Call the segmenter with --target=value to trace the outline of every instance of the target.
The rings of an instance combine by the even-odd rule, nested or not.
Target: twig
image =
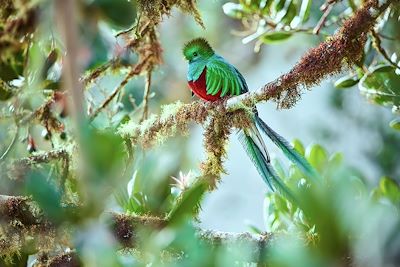
[[[115,38],[117,38],[122,35],[124,35],[131,32],[132,31],[136,28],[137,28],[137,24],[132,26],[127,29],[121,31],[116,34],[115,33]]]
[[[400,36],[393,36],[395,37],[388,36],[379,32],[377,34],[381,37],[385,39],[392,40],[392,41],[397,40],[399,40],[400,38]]]
[[[318,35],[320,31],[324,25],[326,20],[330,13],[333,7],[333,6],[332,2],[331,4],[328,4],[323,14],[315,28],[314,27],[313,33],[317,35]]]
[[[372,30],[370,31],[373,38],[373,44],[375,48],[389,64],[396,68],[400,69],[400,66],[391,60],[386,51],[382,46],[381,40],[378,34],[375,30]]]
[[[345,59],[348,66],[357,62],[361,56],[362,47],[365,41],[362,36],[371,30],[376,20],[383,11],[393,2],[399,2],[397,0],[378,2],[373,0],[366,3],[351,17],[345,21],[343,26],[330,38],[316,47],[309,50],[289,72],[281,76],[275,80],[254,91],[231,98],[227,100],[227,111],[233,111],[248,106],[252,106],[257,103],[271,99],[275,99],[278,103],[278,107],[283,108],[289,108],[293,106],[298,99],[300,88],[307,88],[315,85],[328,76],[339,72],[347,65],[343,62]],[[282,93],[286,94],[282,100]]]
[[[69,170],[69,159],[68,155],[67,155],[63,157],[62,169],[61,173],[60,186],[60,194],[63,195],[65,190],[65,183],[68,176]]]
[[[130,79],[137,75],[138,75],[142,72],[146,65],[150,56],[151,55],[148,55],[139,62],[125,77],[122,81],[114,90],[104,101],[89,117],[89,121],[93,121],[97,116],[114,98],[123,87],[128,83]]]
[[[104,72],[114,64],[115,60],[116,59],[113,59],[103,64],[95,69],[89,73],[80,78],[80,80],[84,86],[86,86],[101,75]]]
[[[60,150],[54,150],[34,155],[24,158],[19,159],[14,162],[15,165],[30,166],[35,164],[46,163],[47,163],[53,160],[60,159],[68,159],[68,155],[67,151],[63,149],[58,149]]]
[[[32,206],[28,197],[20,196],[14,196],[0,195],[0,218],[11,221],[17,219],[22,223],[27,226],[35,225],[41,221],[39,214],[32,209]]]
[[[143,112],[142,117],[140,121],[141,122],[146,119],[147,119],[148,115],[148,100],[150,92],[151,82],[151,77],[152,73],[151,70],[148,70],[146,77],[146,81],[144,93],[143,100]]]
[[[10,151],[11,151],[12,148],[16,142],[17,139],[19,135],[19,131],[20,129],[18,125],[17,126],[17,127],[14,135],[12,140],[11,141],[11,142],[5,151],[0,158],[0,161],[5,159]]]
[[[51,267],[51,266],[55,267],[59,266],[72,267],[79,267],[84,266],[81,261],[77,252],[75,251],[67,251],[69,252],[64,252],[60,254],[54,256],[46,255],[41,255],[38,260],[38,266],[47,266]]]

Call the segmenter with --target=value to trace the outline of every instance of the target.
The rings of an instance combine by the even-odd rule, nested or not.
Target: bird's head
[[[206,40],[202,38],[196,38],[186,43],[183,49],[183,52],[185,59],[189,61],[189,63],[205,60],[214,55],[214,52],[212,48]]]

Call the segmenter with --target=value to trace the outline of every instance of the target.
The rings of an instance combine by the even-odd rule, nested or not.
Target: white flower
[[[181,191],[188,189],[194,180],[195,176],[193,172],[190,170],[189,172],[185,174],[181,171],[179,173],[179,177],[177,178],[173,176],[170,177],[177,183],[171,185],[174,187],[175,187]]]

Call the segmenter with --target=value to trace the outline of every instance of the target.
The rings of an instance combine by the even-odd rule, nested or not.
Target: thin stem
[[[129,81],[129,80],[135,76],[140,74],[146,66],[150,55],[148,55],[137,64],[125,77],[122,81],[114,90],[103,102],[89,117],[89,121],[93,121],[102,110],[109,105],[114,98],[118,93]]]
[[[64,159],[68,157],[68,154],[66,150],[62,149],[58,150],[53,150],[39,154],[36,154],[32,156],[20,159],[15,162],[15,164],[19,165],[23,165],[30,166],[35,164],[46,163],[50,162],[51,160]]]
[[[0,158],[0,161],[5,159],[11,150],[14,145],[15,145],[16,141],[18,138],[19,134],[19,130],[20,130],[19,126],[17,126],[16,131],[11,142],[5,151]]]
[[[150,69],[147,73],[146,77],[146,81],[144,93],[143,100],[143,112],[142,117],[140,122],[141,122],[146,119],[147,119],[148,115],[148,101],[150,92],[151,82],[151,77],[152,73]]]
[[[372,30],[370,31],[373,38],[373,44],[375,48],[389,64],[396,68],[400,69],[400,66],[398,65],[394,62],[391,59],[388,55],[386,51],[382,46],[381,40],[379,36],[375,30]]]
[[[330,13],[333,7],[333,4],[328,4],[328,5],[325,10],[321,18],[318,23],[314,29],[314,34],[318,35],[321,29],[324,25],[326,20]]]

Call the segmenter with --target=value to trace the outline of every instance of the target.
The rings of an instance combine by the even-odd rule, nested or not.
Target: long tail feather
[[[253,131],[253,129],[248,129],[244,130],[240,130],[238,134],[239,135],[239,139],[247,153],[266,183],[271,190],[274,191],[276,190],[290,200],[291,202],[298,203],[295,196],[292,192],[284,183],[279,177],[274,170],[266,156],[265,157],[263,153],[264,149],[259,147],[250,135],[249,131]],[[258,131],[255,127],[253,128]]]
[[[297,152],[290,143],[273,130],[256,114],[255,119],[257,124],[266,135],[281,149],[288,159],[292,161],[302,171],[308,176],[314,180],[314,182],[321,181],[320,175],[318,173],[302,155]]]

